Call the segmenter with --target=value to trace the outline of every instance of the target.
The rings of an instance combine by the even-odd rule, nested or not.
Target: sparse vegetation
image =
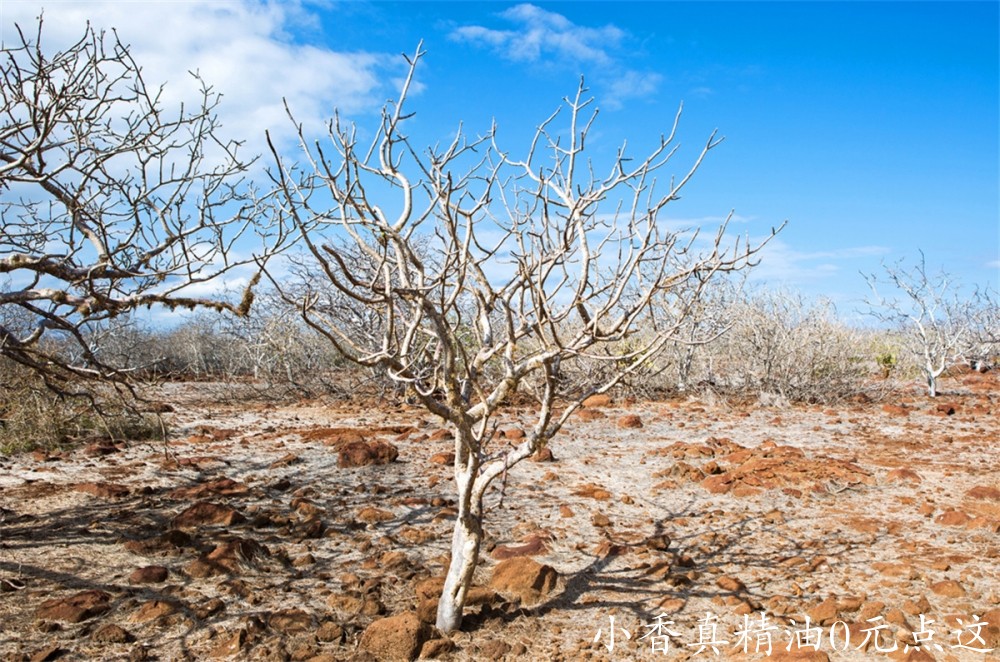
[[[38,449],[48,451],[65,449],[82,443],[103,440],[121,442],[164,439],[167,429],[162,419],[154,413],[143,413],[141,403],[136,403],[125,395],[112,389],[95,391],[92,385],[83,385],[75,391],[73,381],[63,382],[61,392],[53,391],[36,372],[0,356],[0,430],[0,455],[15,454]]]

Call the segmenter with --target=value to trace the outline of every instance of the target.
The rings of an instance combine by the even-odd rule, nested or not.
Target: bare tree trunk
[[[482,490],[477,489],[476,480],[479,476],[478,463],[475,459],[460,469],[458,465],[462,458],[456,459],[456,484],[458,495],[458,511],[454,527],[451,548],[451,560],[438,606],[436,626],[441,632],[446,633],[460,629],[467,594],[477,565],[483,536],[482,521]],[[457,431],[458,440],[456,445],[461,446],[463,431]]]
[[[480,518],[470,513],[464,514],[460,512],[455,524],[452,541],[450,565],[438,606],[436,626],[441,632],[446,633],[460,629],[468,589],[471,585],[478,558],[482,540],[482,528]]]

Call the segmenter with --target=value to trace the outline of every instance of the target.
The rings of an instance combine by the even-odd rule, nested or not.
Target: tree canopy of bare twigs
[[[951,366],[965,360],[971,345],[971,308],[968,302],[960,299],[957,285],[951,275],[942,271],[936,274],[928,272],[923,251],[919,262],[909,269],[901,263],[883,266],[884,273],[864,275],[873,293],[866,301],[867,313],[881,322],[898,329],[907,350],[917,359],[925,378],[929,396],[938,396],[938,378]]]
[[[91,338],[92,326],[148,306],[227,309],[244,313],[252,299],[249,285],[241,303],[224,302],[204,294],[214,280],[240,264],[262,264],[284,244],[282,228],[268,223],[267,196],[258,196],[246,177],[249,163],[237,156],[238,143],[222,138],[215,111],[220,97],[202,82],[198,104],[169,108],[160,103],[162,88],[148,87],[128,49],[115,35],[87,27],[78,41],[61,50],[47,51],[43,46],[41,18],[34,34],[17,27],[13,43],[3,43],[0,55],[0,313],[0,354],[38,372],[56,389],[68,378],[121,379],[122,369],[102,359]]]
[[[299,229],[313,274],[322,274],[322,284],[313,278],[292,288],[282,277],[272,280],[299,308],[304,319],[357,364],[379,368],[407,387],[423,406],[449,423],[455,431],[454,474],[459,506],[452,542],[452,559],[439,605],[437,625],[443,632],[460,628],[464,600],[479,556],[486,489],[516,464],[539,450],[558,432],[587,396],[609,390],[661,351],[684,321],[683,304],[670,317],[657,317],[654,302],[665,293],[685,286],[690,306],[719,274],[747,268],[762,245],[740,240],[726,246],[725,223],[706,241],[699,234],[669,231],[661,220],[664,208],[679,195],[704,158],[721,140],[712,134],[685,175],[662,183],[656,177],[675,153],[676,116],[671,131],[646,158],[629,159],[624,145],[603,172],[587,158],[586,143],[597,116],[583,83],[563,108],[541,123],[523,157],[502,149],[496,127],[473,139],[460,128],[448,144],[420,151],[408,140],[405,103],[421,53],[418,48],[398,99],[384,107],[378,132],[371,144],[360,145],[356,129],[338,116],[331,121],[326,139],[314,141],[300,129],[302,160],[297,166],[275,153],[274,177],[284,194],[284,211]],[[533,392],[538,404],[535,420],[523,441],[511,446],[496,434],[496,415],[516,392]],[[594,383],[572,383],[571,363],[578,359],[597,360],[613,367]],[[376,311],[377,322],[363,335],[333,300],[342,300],[355,310]],[[639,325],[656,333],[635,334]]]
[[[1000,296],[996,290],[986,287],[977,290],[973,298],[970,320],[970,339],[966,360],[973,369],[982,371],[992,369],[1000,365]]]

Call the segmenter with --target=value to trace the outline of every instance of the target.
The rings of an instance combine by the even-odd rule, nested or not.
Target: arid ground
[[[580,411],[550,445],[551,457],[522,463],[488,495],[487,540],[462,632],[443,637],[429,628],[448,553],[453,515],[449,435],[438,421],[415,407],[314,402],[279,407],[215,397],[207,384],[170,385],[163,398],[172,404],[169,443],[94,444],[58,454],[39,453],[0,459],[0,660],[208,659],[303,660],[380,659],[421,654],[447,660],[764,659],[808,659],[1000,660],[1000,373],[946,378],[942,396],[931,401],[915,387],[882,401],[826,406],[736,404],[712,397],[596,404]],[[501,421],[498,448],[513,441],[531,418],[526,408]],[[819,632],[818,650],[800,645]]]

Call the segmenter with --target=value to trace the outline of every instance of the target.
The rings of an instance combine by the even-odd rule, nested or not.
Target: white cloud
[[[545,10],[531,4],[519,4],[500,13],[499,17],[514,26],[509,29],[496,29],[479,25],[460,26],[449,34],[453,40],[489,48],[505,59],[549,66],[598,67],[593,73],[603,90],[603,105],[607,108],[620,108],[627,100],[646,97],[655,92],[662,80],[658,73],[640,71],[628,67],[620,53],[628,35],[624,30],[610,24],[602,27],[588,27],[575,24],[563,15]]]
[[[607,95],[605,99],[605,106],[614,109],[621,108],[627,100],[647,97],[655,93],[663,79],[661,75],[651,72],[625,71],[608,85]]]
[[[552,58],[574,62],[609,64],[614,60],[606,48],[618,46],[624,36],[624,31],[611,25],[600,28],[592,28],[575,25],[562,15],[544,10],[531,4],[519,4],[498,15],[517,26],[511,30],[497,30],[479,26],[466,26],[455,29],[450,36],[454,39],[492,47],[503,57],[511,60],[532,62]]]
[[[802,251],[794,248],[777,236],[762,251],[760,264],[752,270],[750,279],[754,281],[798,286],[819,285],[835,276],[857,270],[857,261],[884,256],[892,251],[887,247],[870,245],[840,248],[822,251]]]
[[[196,99],[197,87],[189,72],[198,71],[209,85],[224,96],[219,111],[225,137],[246,141],[248,153],[264,152],[264,131],[268,128],[279,143],[292,140],[295,134],[282,106],[283,97],[312,136],[319,133],[335,108],[349,114],[375,109],[384,101],[391,76],[382,75],[387,68],[396,74],[404,64],[398,56],[364,52],[340,52],[291,40],[290,32],[315,20],[298,2],[256,2],[252,0],[235,0],[224,2],[62,2],[48,4],[3,0],[0,27],[5,44],[14,39],[14,22],[32,36],[38,11],[44,11],[43,49],[66,45],[80,38],[88,20],[96,29],[115,30],[123,43],[128,44],[148,86],[166,83],[163,100],[167,106]]]
[[[987,268],[992,269],[1000,269],[1000,260],[993,260],[995,261],[988,262],[986,265]]]

